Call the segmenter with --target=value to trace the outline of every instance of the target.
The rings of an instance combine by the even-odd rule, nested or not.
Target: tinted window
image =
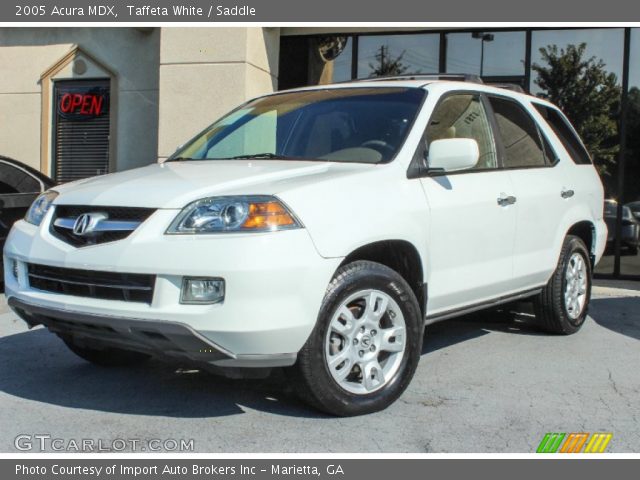
[[[474,169],[484,169],[497,168],[497,158],[495,145],[487,115],[479,96],[470,94],[455,94],[447,97],[438,104],[433,113],[426,131],[427,145],[435,140],[451,138],[467,138],[475,140],[478,144],[480,154],[478,162]]]
[[[0,194],[23,193],[32,193],[39,192],[41,188],[39,182],[33,177],[22,170],[6,163],[0,162]]]
[[[319,37],[314,36],[297,37],[282,36],[280,40],[280,67],[278,79],[278,89],[283,90],[308,85],[328,84],[352,79],[352,57],[354,41],[352,36],[330,35]]]
[[[409,88],[360,87],[352,88],[302,91],[268,96],[252,101],[219,120],[176,153],[173,158],[179,157],[185,160],[217,160],[246,158],[252,156],[265,158],[324,160],[338,162],[378,163],[390,161],[401,146],[421,105],[426,92],[421,89]]]
[[[538,104],[533,105],[545,119],[565,148],[575,163],[580,164],[591,164],[590,156],[579,138],[564,115],[556,109],[551,108]]]
[[[533,120],[527,113],[524,108],[514,101],[491,96],[490,101],[494,111],[500,135],[505,151],[504,167],[508,168],[537,167],[546,165],[544,150],[537,127]]]
[[[362,35],[358,37],[358,56],[357,77],[361,78],[410,74],[425,72],[439,72],[439,48],[440,34],[426,34],[374,35]]]
[[[504,76],[524,76],[525,72],[526,42],[526,35],[524,31],[517,32],[483,32],[447,33],[446,38],[446,72],[461,72],[491,77]]]

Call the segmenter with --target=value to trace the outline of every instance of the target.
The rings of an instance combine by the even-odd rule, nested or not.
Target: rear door
[[[565,173],[547,139],[537,125],[532,116],[521,103],[511,98],[498,96],[488,96],[498,130],[497,136],[503,152],[503,167],[509,174],[515,194],[517,209],[515,242],[513,251],[514,259],[513,286],[520,290],[537,287],[546,283],[556,266],[559,254],[557,247],[558,229],[563,228],[563,222],[568,206],[571,201],[571,191],[566,185]]]
[[[481,158],[473,169],[445,174],[433,173],[421,180],[429,204],[431,229],[428,243],[430,272],[428,282],[428,317],[503,296],[512,289],[513,260],[512,255],[516,218],[515,206],[509,202],[513,189],[509,172],[500,169],[498,152],[486,103],[480,94],[467,91],[447,94],[439,101],[429,121],[424,137],[424,149],[434,140],[449,138],[472,138],[478,143]]]

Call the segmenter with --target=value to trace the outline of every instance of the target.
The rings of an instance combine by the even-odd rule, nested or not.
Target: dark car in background
[[[634,216],[639,222],[640,220],[640,201],[636,201],[628,203],[625,206],[629,208]]]
[[[626,252],[631,255],[637,255],[640,244],[640,220],[634,214],[629,205],[623,205],[622,211],[621,247],[626,249]],[[614,200],[609,199],[605,200],[604,211],[604,218],[608,228],[608,235],[607,244],[608,248],[612,248],[615,242],[616,228],[616,222],[618,203]]]
[[[13,223],[24,216],[28,208],[39,194],[55,185],[53,180],[34,169],[16,160],[0,155],[0,252],[2,252],[6,238]],[[3,279],[3,265],[0,260],[0,279]]]

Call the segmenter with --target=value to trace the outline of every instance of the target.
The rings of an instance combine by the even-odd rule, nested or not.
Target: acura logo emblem
[[[95,232],[98,225],[104,219],[108,218],[106,214],[102,213],[85,213],[77,217],[73,226],[73,233],[78,236],[89,236]]]

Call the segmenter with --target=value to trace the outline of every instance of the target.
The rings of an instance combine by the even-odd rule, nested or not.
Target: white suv
[[[67,184],[46,192],[35,201],[24,220],[14,224],[3,254],[8,305],[31,326],[44,324],[82,358],[101,365],[122,365],[141,361],[152,355],[172,356],[232,375],[267,374],[270,367],[286,367],[303,396],[314,406],[336,415],[355,415],[383,409],[399,397],[410,382],[421,356],[424,325],[472,311],[519,299],[533,298],[539,323],[552,333],[572,334],[583,325],[590,297],[591,273],[606,244],[602,184],[586,150],[564,115],[555,106],[536,98],[462,77],[455,81],[434,76],[417,76],[304,88],[267,95],[244,104],[203,131],[163,163]]]

